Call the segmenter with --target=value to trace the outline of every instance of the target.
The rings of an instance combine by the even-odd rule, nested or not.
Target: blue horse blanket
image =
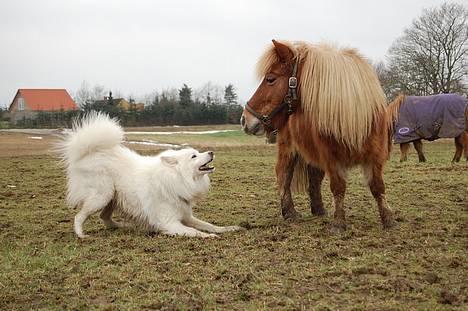
[[[400,107],[398,120],[395,125],[394,143],[398,144],[410,142],[420,139],[433,140],[440,138],[452,138],[461,134],[465,128],[465,119],[464,115],[465,109],[468,109],[468,101],[462,96],[455,94],[442,94],[430,96],[406,96],[403,101]]]

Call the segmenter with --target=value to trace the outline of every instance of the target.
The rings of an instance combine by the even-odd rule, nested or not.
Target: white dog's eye
[[[191,159],[192,157],[192,159],[198,157],[195,155],[196,154],[192,155]]]

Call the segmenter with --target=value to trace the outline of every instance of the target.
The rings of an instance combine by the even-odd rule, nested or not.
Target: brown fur
[[[464,112],[465,118],[465,131],[458,136],[454,138],[455,148],[456,148],[454,156],[451,162],[459,162],[463,153],[468,162],[468,108]],[[387,116],[391,121],[393,125],[398,120],[400,107],[405,98],[405,95],[399,95],[396,99],[389,104],[387,108]],[[419,162],[425,162],[426,160],[423,150],[423,145],[421,139],[413,141],[414,147],[417,151]],[[400,144],[400,162],[407,161],[407,156],[410,146],[410,142]],[[392,128],[391,135],[393,136],[394,129]],[[391,145],[391,137],[389,142]]]
[[[294,169],[296,185],[303,189],[309,188],[309,194],[311,198],[311,206],[322,206],[320,194],[320,185],[324,172],[328,175],[335,205],[334,228],[340,230],[345,229],[344,197],[346,189],[346,170],[355,165],[361,165],[368,179],[369,186],[378,206],[382,222],[385,227],[391,227],[394,223],[391,211],[387,205],[385,197],[385,186],[383,180],[383,168],[388,158],[391,145],[389,141],[391,128],[390,119],[387,115],[385,109],[373,109],[370,118],[360,119],[369,123],[355,129],[360,131],[346,141],[347,135],[342,135],[333,131],[323,131],[323,127],[315,123],[310,109],[304,109],[301,95],[303,91],[301,87],[308,84],[301,80],[304,62],[300,61],[297,76],[299,83],[298,93],[301,101],[297,106],[293,114],[289,116],[284,112],[276,116],[273,120],[274,127],[278,129],[278,154],[276,168],[277,179],[280,191],[283,216],[296,215],[293,205],[290,192],[291,181],[289,177]],[[274,41],[274,50],[277,56],[266,74],[267,78],[275,77],[273,84],[264,79],[248,104],[256,111],[262,114],[266,114],[280,104],[288,89],[287,81],[291,74],[291,68],[296,58],[301,56],[292,51],[290,45]],[[368,92],[365,94],[376,94],[373,103],[380,103],[381,89],[376,76],[368,80],[367,88],[378,88],[373,92]],[[244,117],[247,125],[243,128],[246,132],[256,134],[247,124],[253,124],[252,120],[253,116],[244,109]],[[322,77],[314,77],[322,83],[338,79],[332,75],[328,74]],[[321,118],[332,119],[336,117],[334,108],[329,108],[333,113],[322,112]],[[359,58],[352,66],[368,66],[355,52],[352,59]],[[355,108],[357,112],[368,103],[361,103]],[[339,88],[343,84],[331,84]],[[360,94],[355,94],[354,98],[361,98]],[[327,124],[327,120],[322,120],[321,124]],[[329,96],[333,96],[334,92],[328,92]],[[297,164],[298,159],[304,163]],[[353,105],[347,109],[353,110]],[[310,77],[309,71],[306,77]],[[358,142],[362,137],[362,143]],[[335,90],[339,93],[340,89]],[[332,98],[331,103],[335,102]]]

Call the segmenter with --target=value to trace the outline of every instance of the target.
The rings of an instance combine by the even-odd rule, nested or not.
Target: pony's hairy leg
[[[400,162],[404,162],[407,161],[407,157],[408,151],[410,147],[410,143],[403,143],[401,144],[400,145]]]
[[[462,133],[462,134],[454,138],[455,146],[456,150],[454,156],[452,160],[452,162],[459,162],[464,148],[463,143],[464,133]],[[466,157],[466,153],[465,151],[465,155]]]
[[[326,211],[323,206],[323,203],[321,193],[321,184],[325,175],[324,171],[319,168],[308,165],[308,177],[309,185],[308,189],[310,201],[311,214],[315,215],[320,216],[326,215]]]
[[[280,193],[280,200],[281,212],[284,219],[294,219],[300,217],[300,214],[295,210],[290,188],[294,172],[295,165],[297,160],[296,156],[291,154],[282,153],[280,146],[278,160],[276,166],[277,181]]]
[[[418,140],[413,141],[413,145],[416,150],[418,154],[419,163],[420,162],[426,162],[426,159],[424,155],[423,149],[423,145],[421,140],[420,139]]]
[[[384,228],[389,228],[393,227],[397,224],[393,219],[393,215],[392,211],[388,205],[386,200],[385,193],[385,185],[383,179],[383,165],[375,163],[364,167],[364,172],[367,177],[370,190],[372,194],[376,201],[378,208],[382,224]]]
[[[343,169],[339,168],[335,168],[331,170],[329,168],[330,187],[334,200],[334,208],[335,206],[334,219],[332,225],[332,231],[342,231],[346,230],[346,223],[344,207],[344,200],[346,189],[346,173]]]

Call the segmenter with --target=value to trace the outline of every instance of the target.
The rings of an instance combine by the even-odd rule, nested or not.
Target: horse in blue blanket
[[[400,162],[407,161],[407,154],[411,141],[417,151],[420,162],[426,162],[421,141],[423,139],[431,141],[440,138],[454,138],[456,149],[452,162],[458,162],[463,152],[468,162],[468,101],[465,97],[455,94],[440,94],[431,96],[408,96],[400,95],[394,101],[389,104],[387,110],[393,121],[394,144],[400,144],[401,153]]]

